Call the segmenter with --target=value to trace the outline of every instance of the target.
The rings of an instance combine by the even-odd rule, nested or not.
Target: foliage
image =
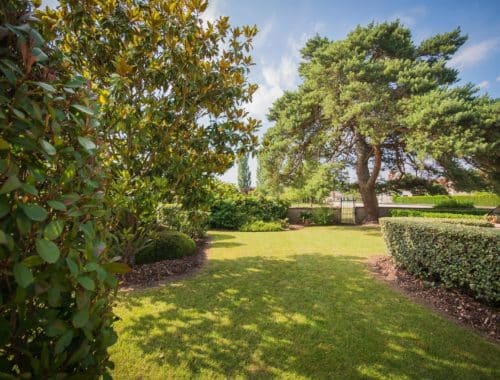
[[[169,229],[184,233],[190,236],[191,238],[196,239],[202,238],[205,234],[207,230],[209,221],[209,212],[195,209],[184,209],[178,205],[174,204],[160,204],[158,211],[158,223],[163,226]]]
[[[259,191],[281,197],[290,202],[297,202],[324,203],[326,199],[332,191],[344,192],[347,188],[347,182],[348,176],[345,167],[342,163],[322,163],[308,162],[302,169],[302,173],[294,173],[294,175],[287,178],[285,177],[281,178],[279,183],[273,182],[264,178],[263,182],[258,189]]]
[[[282,200],[270,198],[239,195],[234,198],[217,200],[211,205],[210,224],[211,228],[232,229],[238,229],[245,224],[254,220],[259,220],[267,222],[285,219],[286,217],[289,204]]]
[[[208,6],[206,0],[159,1],[128,0],[117,2],[113,0],[60,0],[58,10],[48,10],[40,15],[48,32],[54,35],[56,42],[77,64],[85,78],[90,80],[92,88],[98,93],[101,106],[98,116],[101,124],[104,162],[110,173],[112,182],[107,201],[111,204],[115,219],[113,229],[116,233],[116,251],[131,261],[134,254],[148,239],[156,218],[158,202],[178,203],[191,210],[206,202],[208,184],[216,174],[224,173],[232,165],[236,155],[251,149],[257,140],[253,133],[258,125],[257,121],[249,117],[244,107],[256,89],[256,85],[247,82],[247,77],[252,60],[248,53],[257,29],[249,26],[231,27],[227,17],[220,17],[212,22],[203,21],[203,14]]]
[[[438,195],[434,196],[413,196],[409,197],[405,196],[393,196],[393,203],[404,204],[432,204],[434,205],[447,200],[453,199],[459,202],[472,202],[476,206],[496,206],[500,204],[500,196],[493,193],[488,193],[480,192],[467,195],[462,195],[442,196]]]
[[[444,195],[448,194],[447,189],[435,181],[407,174],[399,178],[386,181],[378,184],[377,187],[377,192],[382,193],[393,193],[400,194],[403,190],[410,191],[414,195],[420,195],[424,194],[433,195]]]
[[[463,201],[451,198],[451,199],[444,200],[440,201],[436,204],[434,206],[435,209],[471,209],[475,208],[473,202],[469,201]]]
[[[107,211],[103,206],[104,184],[100,155],[99,124],[94,117],[96,106],[84,78],[74,72],[73,64],[62,53],[45,42],[32,15],[28,1],[7,0],[0,5],[0,274],[0,378],[62,378],[75,376],[94,378],[105,375],[111,366],[107,349],[117,338],[112,326],[115,319],[110,302],[111,293],[118,283],[112,272],[127,270],[122,264],[109,261],[106,221]]]
[[[120,318],[117,324],[119,340],[112,348],[112,359],[117,363],[113,374],[116,379],[125,380],[158,378],[189,379],[195,378],[216,379],[276,378],[283,379],[431,379],[438,380],[461,379],[497,379],[500,372],[500,346],[420,305],[376,279],[367,271],[365,261],[386,251],[378,228],[336,226],[307,228],[285,233],[210,232],[211,242],[208,266],[195,276],[164,286],[121,293],[115,309]]]
[[[382,230],[389,251],[398,264],[402,265],[410,272],[430,281],[437,282],[447,287],[455,287],[463,289],[478,298],[494,303],[500,303],[500,285],[498,281],[500,268],[500,256],[497,251],[500,244],[500,233],[495,229],[481,228],[459,224],[443,223],[443,221],[416,220],[412,218],[383,218],[382,223]]]
[[[425,211],[421,210],[401,209],[391,209],[389,213],[391,217],[412,217],[435,218],[462,219],[481,219],[485,214],[484,210],[473,210],[473,212],[465,214],[466,211],[456,211],[450,210],[449,212],[443,211],[440,212],[436,211]]]
[[[288,227],[286,221],[269,221],[255,220],[247,222],[240,227],[238,231],[247,232],[269,232],[282,231]]]
[[[251,175],[248,163],[248,154],[243,154],[238,161],[238,187],[242,193],[246,193],[250,190],[251,186]]]
[[[336,216],[335,209],[326,207],[323,207],[319,208],[313,208],[311,211],[311,222],[316,225],[331,225],[336,223]]]
[[[196,250],[196,244],[189,236],[181,232],[175,231],[161,231],[156,233],[149,244],[135,255],[135,264],[143,264],[156,262],[168,259],[173,259],[180,258],[194,254]]]
[[[445,64],[466,40],[459,29],[433,36],[417,45],[412,40],[411,31],[398,21],[356,27],[344,40],[333,41],[317,36],[309,40],[301,51],[303,60],[298,70],[303,80],[297,91],[287,92],[273,104],[268,117],[276,124],[266,132],[260,157],[261,177],[276,183],[301,173],[305,165],[312,161],[320,163],[341,161],[355,170],[359,188],[367,214],[366,222],[378,219],[378,204],[375,191],[380,172],[385,169],[404,175],[408,169],[437,174],[443,171],[440,162],[451,159],[469,159],[476,155],[494,151],[498,141],[491,141],[488,136],[497,128],[499,119],[495,101],[485,96],[477,96],[474,86],[452,87],[458,80],[458,72]]]

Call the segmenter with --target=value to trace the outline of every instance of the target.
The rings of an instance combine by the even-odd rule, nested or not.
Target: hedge
[[[474,212],[470,213],[466,211],[448,211],[444,212],[435,210],[429,211],[416,210],[400,209],[391,209],[388,214],[392,217],[412,217],[435,218],[458,219],[482,219],[486,213],[484,210],[473,210]]]
[[[181,232],[175,231],[161,231],[153,241],[148,246],[137,253],[135,257],[135,264],[143,264],[156,262],[169,259],[175,259],[194,254],[196,250],[196,244],[189,236]]]
[[[488,206],[495,207],[500,205],[500,196],[493,193],[480,192],[468,195],[437,195],[429,196],[431,195],[419,196],[393,196],[393,203],[404,204],[430,204],[434,205],[439,203],[453,199],[459,202],[472,202],[476,206]]]
[[[500,304],[500,233],[497,229],[463,225],[460,221],[446,219],[436,220],[409,218],[382,218],[380,221],[384,238],[389,251],[397,263],[405,268],[410,272],[424,279],[438,283],[446,287],[452,287],[464,290],[479,299],[495,304]]]
[[[254,220],[259,220],[267,222],[285,219],[289,205],[287,202],[281,200],[261,197],[243,196],[240,197],[218,200],[212,204],[209,224],[213,228],[236,230],[245,224]]]
[[[271,232],[282,231],[284,230],[282,221],[271,221],[267,222],[258,220],[257,221],[247,222],[238,229],[243,232]]]

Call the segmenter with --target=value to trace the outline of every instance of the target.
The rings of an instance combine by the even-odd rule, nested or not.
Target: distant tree
[[[238,187],[243,193],[247,193],[251,187],[251,174],[248,163],[248,154],[242,154],[238,160]]]
[[[308,41],[301,52],[303,59],[299,69],[303,82],[296,91],[286,93],[275,102],[269,113],[269,119],[276,123],[265,135],[261,162],[263,174],[267,181],[276,183],[301,171],[305,163],[314,160],[321,162],[342,161],[354,168],[359,189],[367,214],[365,222],[376,222],[378,218],[378,204],[376,196],[376,185],[380,172],[384,169],[405,173],[410,167],[439,167],[441,158],[452,158],[456,160],[472,159],[476,155],[478,161],[485,158],[496,142],[487,138],[499,120],[491,99],[476,96],[474,86],[449,87],[457,81],[458,71],[445,64],[466,40],[459,29],[436,35],[416,45],[412,40],[410,30],[397,21],[358,27],[343,40],[333,41],[317,36]]]

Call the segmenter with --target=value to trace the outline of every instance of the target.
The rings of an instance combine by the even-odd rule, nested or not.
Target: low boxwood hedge
[[[148,246],[137,253],[135,257],[135,264],[142,264],[151,263],[168,259],[175,259],[194,254],[196,250],[196,243],[187,235],[177,231],[160,231]]]
[[[382,218],[381,223],[383,235],[389,251],[397,263],[410,272],[427,280],[441,284],[446,287],[453,287],[462,289],[478,298],[497,305],[500,304],[500,230],[467,225],[460,221],[447,219],[436,220],[411,218]]]
[[[245,232],[272,232],[285,230],[283,225],[285,223],[281,221],[271,221],[267,222],[265,221],[258,220],[252,221],[246,223],[239,228],[240,231]]]

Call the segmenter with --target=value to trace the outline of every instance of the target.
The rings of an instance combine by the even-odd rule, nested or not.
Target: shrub
[[[278,220],[286,218],[287,211],[289,206],[287,202],[281,200],[263,197],[243,196],[239,196],[229,199],[217,200],[211,205],[210,225],[212,228],[231,229],[238,229],[243,225],[253,220],[272,221]]]
[[[109,262],[106,229],[106,210],[103,206],[103,171],[100,166],[97,141],[99,125],[93,117],[94,109],[85,79],[72,73],[72,64],[59,51],[49,48],[33,24],[28,2],[8,0],[1,5],[0,20],[0,129],[0,373],[3,378],[97,378],[106,374],[111,365],[107,349],[117,339],[112,327],[115,318],[110,301],[111,291],[118,283],[111,272],[126,270],[122,264]]]
[[[472,202],[476,206],[490,206],[494,207],[500,205],[500,196],[496,194],[492,193],[483,192],[479,192],[468,195],[455,195],[451,196],[447,195],[419,196],[393,196],[393,203],[404,204],[429,204],[433,205],[445,200],[453,199],[464,202]]]
[[[163,204],[159,207],[158,214],[158,223],[170,229],[185,233],[194,239],[202,238],[205,234],[208,228],[209,216],[208,212],[200,210],[187,210],[175,204]]]
[[[136,264],[143,264],[156,262],[164,260],[180,258],[194,254],[196,250],[196,244],[189,236],[181,232],[175,231],[160,231],[155,237],[148,246],[137,253],[135,259]]]
[[[469,201],[459,200],[455,199],[451,199],[443,200],[438,202],[434,207],[436,209],[472,209],[475,207],[474,206],[473,202]]]
[[[500,244],[500,232],[494,229],[467,226],[451,220],[429,220],[410,218],[381,218],[382,230],[389,252],[394,258],[396,262],[404,267],[410,272],[427,280],[439,283],[447,287],[455,287],[463,289],[476,297],[496,304],[500,303],[500,256],[497,251]]]
[[[463,213],[469,211],[440,211],[436,210],[432,211],[415,210],[401,209],[391,209],[388,214],[393,217],[412,217],[435,218],[458,219],[481,219],[485,214],[484,210],[472,210],[471,209],[472,213]]]
[[[241,226],[239,230],[243,232],[267,232],[282,231],[286,228],[283,223],[283,221],[271,221],[267,222],[259,220],[248,222]]]
[[[311,222],[312,218],[312,211],[310,210],[306,210],[308,211],[304,211],[300,212],[300,219],[304,224],[307,223]]]
[[[331,225],[335,223],[335,213],[334,209],[326,207],[322,207],[318,208],[313,208],[311,211],[311,222],[316,225]]]

